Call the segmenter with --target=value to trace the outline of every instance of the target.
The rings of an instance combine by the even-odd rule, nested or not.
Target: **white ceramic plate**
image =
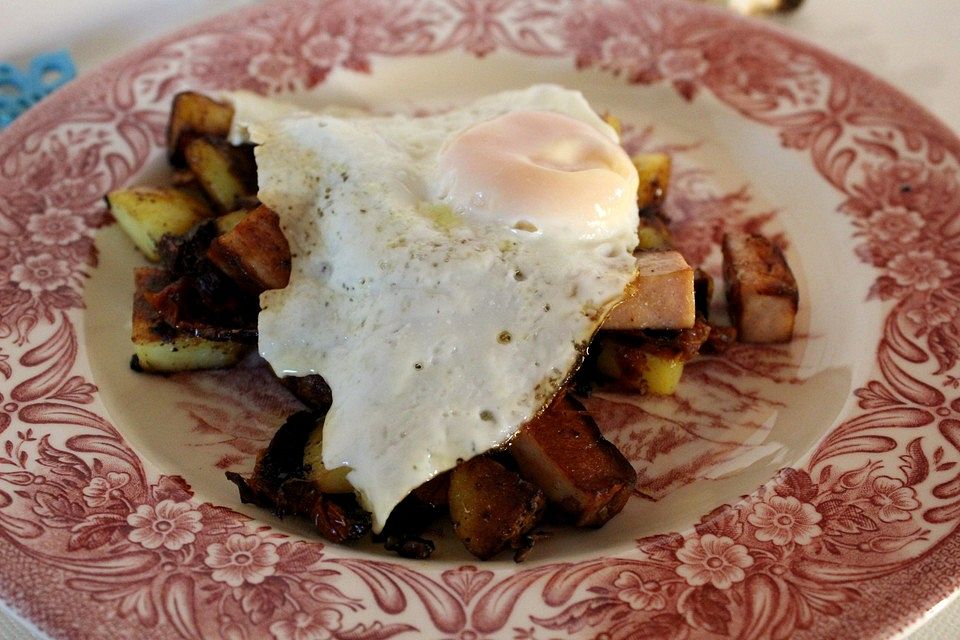
[[[913,103],[865,73],[773,29],[679,0],[586,3],[435,1],[272,3],[202,24],[135,52],[61,91],[0,135],[0,592],[11,605],[54,636],[285,638],[492,637],[880,637],[893,635],[955,589],[960,513],[960,406],[957,375],[960,238],[959,140]],[[689,366],[677,398],[593,397],[588,401],[607,435],[632,459],[640,474],[636,493],[624,513],[598,532],[556,530],[521,566],[506,558],[479,564],[443,531],[430,561],[405,561],[371,545],[351,548],[320,543],[306,525],[242,505],[222,471],[245,471],[293,403],[252,360],[238,370],[157,378],[128,369],[131,269],[142,261],[115,225],[108,225],[100,198],[111,188],[163,177],[162,136],[171,98],[180,89],[244,88],[293,94],[310,103],[346,103],[391,110],[444,105],[536,82],[554,82],[584,91],[598,110],[614,112],[625,124],[625,143],[631,150],[666,149],[676,164],[667,208],[689,261],[718,270],[717,241],[726,228],[760,230],[783,239],[803,292],[797,339],[788,347],[739,347]]]

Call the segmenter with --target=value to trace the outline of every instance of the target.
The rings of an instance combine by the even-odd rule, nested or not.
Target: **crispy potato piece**
[[[694,271],[677,251],[651,251],[639,253],[637,257],[638,274],[625,293],[623,301],[612,310],[602,324],[602,330],[681,329],[693,327],[696,317],[696,310],[694,290]]]
[[[481,559],[488,559],[507,547],[518,549],[524,545],[524,536],[536,525],[543,513],[545,501],[543,492],[538,488],[490,457],[481,455],[458,465],[451,473],[449,493],[449,509],[455,532],[470,552]]]
[[[291,259],[289,246],[279,227],[278,215],[262,205],[249,213],[229,232],[215,238],[209,248],[207,256],[214,264],[246,290],[258,293],[265,290],[285,287],[289,279]]]
[[[174,98],[167,130],[167,147],[171,163],[177,166],[182,166],[184,161],[183,151],[186,143],[195,137],[208,135],[225,139],[228,134],[235,110],[231,105],[215,101],[211,98],[202,94],[190,91],[178,93]]]
[[[204,191],[220,212],[228,212],[236,210],[241,204],[255,195],[257,186],[256,177],[256,168],[251,146],[233,146],[222,139],[209,136],[192,138],[184,148],[185,161],[198,180]]]
[[[670,178],[672,165],[670,156],[663,153],[643,153],[631,157],[639,175],[638,198],[638,206],[642,209],[657,207],[662,204],[665,199]]]
[[[156,245],[165,234],[182,235],[203,220],[212,216],[212,212],[205,202],[178,189],[171,188],[136,187],[135,188],[111,191],[106,197],[106,202],[110,211],[121,227],[129,236],[140,251],[150,260],[156,262],[159,258]]]
[[[557,399],[539,416],[525,425],[511,443],[509,451],[516,462],[522,476],[542,489],[550,503],[558,508],[568,520],[577,526],[600,527],[622,510],[628,499],[636,479],[636,471],[615,446],[604,438],[596,424],[580,403],[568,395]]]
[[[723,237],[723,265],[727,303],[731,318],[738,331],[739,341],[753,343],[771,343],[788,342],[792,337],[799,296],[796,281],[780,249],[763,236],[729,233]]]
[[[234,364],[243,356],[247,349],[243,343],[209,340],[175,330],[163,322],[157,312],[148,302],[145,294],[161,290],[169,283],[169,278],[162,270],[151,268],[137,268],[135,272],[136,291],[134,296],[132,330],[131,336],[134,347],[134,354],[131,365],[135,369],[153,372],[170,372],[187,370],[220,368]]]

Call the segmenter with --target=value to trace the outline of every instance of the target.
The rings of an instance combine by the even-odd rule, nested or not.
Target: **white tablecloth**
[[[960,132],[960,0],[808,0],[798,13],[774,19],[785,28],[864,67],[907,92],[955,130]],[[4,0],[0,5],[0,60],[21,64],[44,51],[66,48],[74,58],[81,75],[109,59],[157,35],[198,20],[248,4],[254,0]],[[935,610],[930,619],[910,635],[908,640],[936,640],[960,637],[960,600]],[[36,633],[0,609],[0,640],[32,640]]]

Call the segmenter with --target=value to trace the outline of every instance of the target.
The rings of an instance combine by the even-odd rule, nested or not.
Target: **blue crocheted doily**
[[[21,70],[8,63],[0,63],[0,130],[15,118],[55,89],[75,77],[75,67],[69,54],[65,50],[36,56],[30,63],[26,70]]]

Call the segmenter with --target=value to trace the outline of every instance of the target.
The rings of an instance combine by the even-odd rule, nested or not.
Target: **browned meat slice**
[[[723,237],[723,263],[727,302],[731,318],[738,331],[738,337],[742,342],[761,343],[787,342],[791,339],[798,306],[798,288],[794,277],[780,249],[763,236],[731,233]]]
[[[680,329],[692,327],[696,318],[694,287],[694,271],[677,251],[650,251],[637,254],[637,276],[627,289],[622,302],[613,309],[603,323],[601,328],[607,330]]]
[[[489,559],[505,548],[522,549],[527,543],[525,537],[541,518],[546,503],[543,492],[538,488],[490,457],[482,455],[457,465],[451,473],[449,495],[449,509],[455,532],[468,550],[480,559]]]
[[[622,510],[630,495],[636,478],[636,471],[615,446],[603,437],[594,421],[578,402],[568,395],[555,401],[539,416],[524,427],[511,443],[510,451],[523,477],[543,489],[550,503],[558,509],[566,519],[578,526],[600,527]]]
[[[270,289],[278,289],[286,286],[290,275],[291,259],[289,246],[279,227],[279,219],[275,212],[261,205],[249,213],[229,232],[219,236],[211,242],[207,255],[214,264],[246,290],[257,293]]]
[[[247,480],[237,473],[227,472],[227,477],[238,486],[242,502],[273,508],[278,515],[294,514],[309,518],[321,535],[334,542],[360,539],[370,528],[370,516],[358,505],[353,494],[331,495],[322,493],[316,484],[308,480],[303,457],[305,446],[312,432],[319,427],[317,413],[305,411],[292,415],[279,429],[266,449],[259,453],[252,476]]]

